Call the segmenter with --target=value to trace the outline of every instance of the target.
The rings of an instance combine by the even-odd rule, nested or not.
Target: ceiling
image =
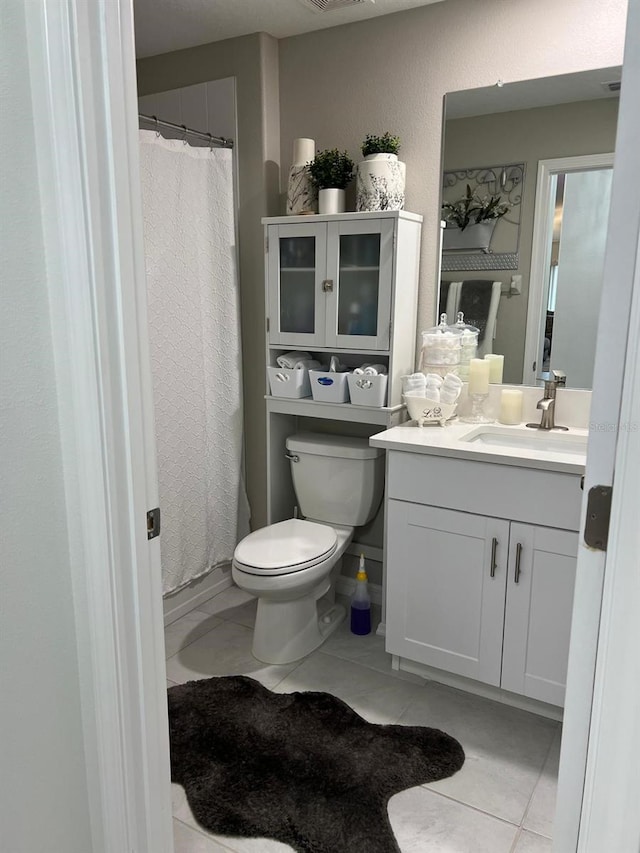
[[[454,92],[446,94],[446,120],[524,109],[528,109],[565,103],[609,97],[617,97],[619,93],[611,91],[603,84],[621,80],[621,66],[612,67],[511,83],[498,82],[492,86]]]
[[[265,32],[278,39],[385,15],[435,3],[444,0],[357,0],[343,6],[344,0],[134,0],[134,10],[136,37],[136,53],[138,58],[145,57],[258,32]],[[316,7],[325,5],[329,7],[323,11]]]

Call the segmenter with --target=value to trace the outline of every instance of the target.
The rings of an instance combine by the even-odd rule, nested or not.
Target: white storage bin
[[[384,407],[386,403],[388,375],[384,375],[348,374],[348,384],[351,402],[354,405],[373,407]]]
[[[349,374],[343,373],[324,371],[310,370],[309,372],[312,396],[314,400],[323,402],[338,403],[345,403],[349,401],[349,389],[347,378]]]
[[[309,375],[309,371],[305,368],[285,368],[268,366],[267,368],[270,386],[272,395],[277,397],[298,398],[311,397],[311,389]]]

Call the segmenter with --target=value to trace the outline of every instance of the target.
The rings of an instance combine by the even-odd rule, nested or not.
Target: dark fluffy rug
[[[369,724],[338,698],[323,692],[275,694],[250,677],[228,676],[190,682],[168,689],[172,780],[185,788],[188,802],[198,823],[213,833],[249,837],[266,837],[283,842],[304,853],[399,853],[387,814],[388,798],[401,790],[451,776],[464,764],[464,751],[457,741],[439,730],[422,727]]]

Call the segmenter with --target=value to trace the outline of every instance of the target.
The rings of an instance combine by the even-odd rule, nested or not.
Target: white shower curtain
[[[248,530],[248,508],[242,478],[242,418],[239,310],[235,246],[232,162],[232,150],[190,147],[179,140],[165,140],[152,131],[140,131],[140,147],[151,365],[152,369],[162,526],[161,541],[163,592],[175,591],[190,581],[231,560],[236,543]]]

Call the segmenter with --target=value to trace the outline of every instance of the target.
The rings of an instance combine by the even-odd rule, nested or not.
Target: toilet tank
[[[314,433],[298,433],[286,438],[286,446],[291,458],[291,468],[294,487],[302,515],[307,518],[332,524],[352,526],[362,526],[374,517],[382,499],[384,487],[384,451],[370,446],[366,438]]]

